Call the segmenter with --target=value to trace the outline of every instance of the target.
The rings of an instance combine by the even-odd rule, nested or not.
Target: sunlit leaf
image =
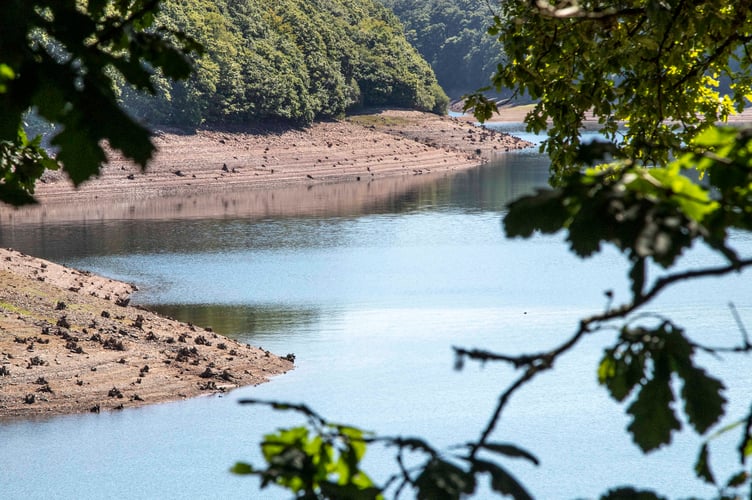
[[[745,457],[749,457],[752,453],[752,438],[746,437],[745,438],[741,446],[742,456]]]
[[[276,456],[283,450],[291,446],[296,446],[303,447],[308,441],[309,430],[305,427],[302,426],[298,427],[279,430],[277,433],[265,435],[261,444],[264,455],[267,461],[271,461]]]
[[[706,215],[717,209],[719,205],[716,201],[711,201],[708,190],[692,181],[686,176],[681,174],[677,164],[676,166],[663,169],[650,169],[650,176],[658,182],[665,191],[665,195],[681,209],[683,214],[689,218],[698,221],[702,221]]]
[[[640,381],[644,374],[644,358],[627,353],[620,354],[619,357],[611,351],[607,350],[599,366],[598,373],[599,383],[606,386],[611,396],[618,401],[624,401],[634,388]]]
[[[0,79],[4,79],[7,80],[15,78],[15,73],[12,68],[8,65],[3,63],[0,63]]]
[[[338,425],[336,428],[340,434],[348,438],[348,445],[354,453],[354,459],[359,462],[363,457],[366,451],[366,444],[364,440],[366,433],[362,430],[354,427]]]
[[[599,365],[597,373],[598,373],[598,379],[601,384],[604,384],[608,380],[616,376],[617,368],[617,363],[615,359],[611,353],[607,353],[604,357]]]
[[[694,138],[692,142],[693,146],[708,148],[717,148],[721,146],[728,145],[734,142],[738,134],[737,130],[731,127],[709,127]]]
[[[367,490],[372,488],[376,488],[375,484],[369,476],[360,470],[359,472],[350,478],[351,483],[360,489]]]

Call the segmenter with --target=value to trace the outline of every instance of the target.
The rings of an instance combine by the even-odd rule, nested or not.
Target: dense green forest
[[[126,105],[137,118],[154,123],[179,123],[183,124],[249,122],[273,117],[305,125],[318,118],[336,117],[355,107],[389,105],[443,113],[446,109],[448,98],[439,85],[431,68],[407,41],[397,18],[385,7],[373,0],[261,0],[255,1],[223,0],[169,0],[164,3],[159,21],[166,27],[182,31],[202,44],[207,50],[195,60],[196,73],[188,80],[179,82],[158,79],[159,95],[155,98],[124,89],[122,97]]]
[[[421,2],[410,0],[381,0],[383,4],[392,10],[403,23],[407,39],[431,65],[441,86],[451,97],[458,97],[464,94],[490,85],[490,79],[503,56],[499,43],[488,33],[488,29],[493,23],[493,14],[490,4],[482,0],[428,0]]]

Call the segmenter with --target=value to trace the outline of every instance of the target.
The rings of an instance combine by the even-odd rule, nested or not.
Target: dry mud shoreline
[[[244,385],[254,385],[267,381],[269,377],[292,369],[294,356],[278,357],[266,351],[218,335],[210,330],[159,316],[141,308],[128,305],[134,286],[72,269],[6,249],[0,249],[0,377],[0,419],[112,410],[226,391]]]
[[[75,413],[107,411],[227,391],[240,386],[258,384],[293,368],[294,355],[283,357],[225,338],[202,326],[181,323],[128,304],[134,286],[65,267],[12,250],[0,251],[0,420]],[[148,207],[176,204],[182,208],[185,201],[202,194],[234,192],[239,204],[253,204],[258,192],[278,191],[281,204],[318,185],[330,185],[326,196],[357,198],[363,188],[387,191],[407,177],[474,167],[493,155],[530,146],[522,140],[475,126],[466,120],[393,109],[315,125],[307,129],[201,130],[191,134],[167,130],[156,132],[157,155],[145,172],[114,153],[99,177],[76,189],[59,173],[48,174],[35,193],[41,204],[27,211],[0,207],[0,224],[19,224],[87,218],[101,208],[108,213],[100,217],[150,217]],[[201,216],[204,212],[228,210],[224,197],[216,205],[198,205],[179,216]]]
[[[494,155],[532,146],[527,142],[503,133],[476,126],[464,118],[455,118],[405,110],[384,110],[339,121],[319,122],[305,129],[241,128],[234,130],[201,130],[191,133],[169,130],[156,130],[154,140],[158,151],[145,172],[114,151],[101,175],[76,189],[60,173],[54,172],[38,184],[36,195],[44,205],[68,204],[96,199],[142,199],[230,189],[271,189],[290,186],[356,182],[366,183],[383,178],[451,171],[476,166]]]

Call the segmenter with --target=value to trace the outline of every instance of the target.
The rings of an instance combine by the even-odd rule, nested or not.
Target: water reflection
[[[284,334],[297,330],[309,329],[321,320],[321,311],[315,308],[307,307],[284,308],[274,304],[255,306],[212,304],[150,304],[149,309],[170,317],[178,318],[182,321],[211,328],[216,332],[231,338],[249,341]]]
[[[517,154],[499,158],[496,164],[451,176],[403,179],[377,196],[378,184],[313,188],[289,196],[279,193],[237,193],[237,198],[207,198],[176,207],[176,201],[98,212],[96,217],[58,224],[50,211],[44,217],[0,210],[0,244],[134,282],[143,288],[133,299],[172,316],[256,343],[279,354],[296,353],[296,369],[266,385],[238,390],[223,398],[205,398],[123,412],[0,425],[0,456],[11,457],[0,468],[0,493],[9,498],[286,498],[285,493],[258,492],[253,482],[227,475],[227,469],[236,459],[259,460],[257,441],[278,426],[301,424],[290,416],[235,404],[241,396],[305,402],[336,421],[353,422],[383,434],[418,434],[441,446],[473,439],[489,415],[499,391],[513,376],[507,366],[469,367],[461,373],[453,370],[452,346],[481,347],[511,354],[548,348],[570,333],[580,318],[605,304],[604,289],[613,288],[620,302],[626,289],[622,256],[613,251],[584,262],[572,256],[557,237],[510,241],[502,236],[499,216],[509,201],[547,182],[546,161],[534,155]],[[514,465],[513,469],[540,498],[594,497],[610,486],[627,483],[656,487],[673,495],[714,493],[691,479],[697,436],[677,436],[673,447],[644,458],[622,431],[629,420],[597,385],[594,373],[609,332],[586,339],[581,350],[565,358],[549,374],[514,399],[497,434],[499,441],[513,441],[535,452],[543,462],[539,468]],[[739,333],[724,304],[731,299],[748,319],[752,284],[736,276],[733,280],[708,280],[665,299],[662,306],[696,334],[714,333],[718,344]],[[748,369],[718,363],[729,377],[729,396],[749,394]],[[367,456],[377,478],[394,469],[390,453]],[[206,220],[197,216],[204,208],[212,214]],[[690,256],[700,261],[706,257],[694,251]],[[65,221],[73,212],[59,213]]]
[[[537,155],[523,153],[515,156],[499,156],[492,164],[451,175],[422,175],[340,185],[319,185],[308,188],[297,187],[289,190],[251,191],[224,191],[220,193],[205,193],[187,198],[165,198],[145,200],[142,204],[126,206],[120,204],[43,206],[18,209],[0,207],[0,244],[34,255],[61,261],[82,256],[127,254],[162,251],[191,253],[228,251],[228,239],[242,248],[268,248],[293,246],[301,219],[313,225],[326,218],[355,219],[363,215],[384,214],[394,215],[424,210],[503,211],[509,201],[547,182],[547,164]],[[322,231],[316,239],[301,242],[305,247],[312,244],[322,247],[337,245],[335,233]],[[243,231],[243,238],[236,237],[236,231]],[[156,246],[149,242],[162,242]]]

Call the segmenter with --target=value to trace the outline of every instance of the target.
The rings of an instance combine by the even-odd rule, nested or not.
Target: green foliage
[[[550,234],[566,228],[571,250],[581,257],[588,257],[599,251],[604,243],[611,243],[627,255],[631,263],[630,275],[634,297],[640,297],[645,283],[645,261],[649,259],[665,268],[672,266],[680,255],[698,239],[730,255],[732,251],[724,245],[722,238],[725,234],[721,229],[712,230],[703,223],[708,216],[719,209],[719,203],[711,199],[707,189],[695,184],[681,174],[678,161],[664,168],[645,168],[620,165],[581,172],[575,171],[562,175],[560,188],[539,191],[536,195],[524,196],[510,204],[510,210],[504,220],[505,231],[509,237],[528,237],[537,231]]]
[[[395,17],[384,8],[371,0],[344,2],[336,0],[286,0],[249,2],[197,0],[167,0],[160,21],[173,29],[184,31],[206,47],[206,53],[195,60],[196,73],[188,82],[175,83],[159,78],[159,99],[148,99],[126,88],[124,99],[133,114],[147,121],[178,124],[245,122],[274,118],[307,125],[314,120],[341,116],[349,109],[359,106],[399,106],[444,113],[448,100],[428,65],[407,42]]]
[[[531,453],[512,444],[488,442],[479,447],[469,445],[457,447],[468,452],[445,457],[423,440],[416,438],[375,437],[357,428],[330,423],[304,405],[254,400],[241,400],[241,404],[260,404],[284,411],[294,411],[306,417],[309,425],[280,430],[264,437],[261,447],[266,463],[266,468],[257,468],[241,461],[231,468],[232,473],[244,475],[258,475],[261,479],[261,488],[276,484],[294,492],[296,498],[370,500],[383,498],[392,490],[396,498],[407,488],[413,489],[417,499],[436,500],[458,500],[477,491],[479,477],[489,475],[491,490],[521,500],[532,498],[525,488],[505,469],[498,464],[478,456],[479,450],[513,459],[522,459],[538,465],[538,461]],[[381,486],[374,485],[359,467],[367,446],[377,444],[397,449],[397,462],[400,466],[399,472],[391,477]],[[418,468],[406,468],[406,455],[423,462]]]
[[[154,15],[160,3],[155,0],[104,0],[83,2],[42,0],[9,0],[3,4],[3,15],[0,19],[0,157],[0,201],[15,204],[33,202],[34,183],[46,169],[62,168],[77,185],[97,173],[106,159],[102,146],[104,140],[144,168],[154,151],[148,131],[128,116],[118,104],[115,81],[124,81],[146,93],[156,91],[149,77],[157,70],[171,78],[186,78],[191,70],[186,53],[198,50],[198,46],[178,32],[154,24]],[[23,129],[23,117],[33,108],[39,117],[56,126],[50,142],[57,152],[52,158],[42,147],[39,139],[28,140]]]
[[[381,491],[360,468],[360,462],[365,454],[367,433],[357,428],[329,423],[303,405],[292,405],[272,402],[242,401],[242,403],[258,403],[267,404],[278,410],[293,410],[307,416],[312,429],[304,426],[280,430],[276,433],[266,435],[260,446],[268,466],[264,469],[257,469],[246,463],[238,463],[230,469],[232,473],[243,475],[258,475],[261,479],[261,489],[266,488],[270,484],[277,484],[290,490],[299,498],[314,499],[318,498],[375,499],[381,498]]]
[[[744,230],[752,230],[752,130],[729,127],[713,127],[698,136],[690,145],[690,150],[677,160],[679,167],[686,168],[695,165],[698,172],[708,177],[720,204],[717,210],[713,211],[712,216],[713,229],[717,238],[725,237],[724,229],[729,228]]]
[[[392,105],[444,113],[449,102],[430,68],[405,39],[397,19],[383,7],[369,0],[343,2],[336,0],[292,0],[251,2],[194,0],[147,0],[31,1],[12,0],[3,4],[0,38],[0,201],[16,204],[33,202],[34,183],[46,169],[61,168],[77,186],[98,173],[105,160],[104,141],[144,168],[155,151],[144,122],[192,125],[204,122],[252,121],[273,117],[307,125],[315,118],[338,117],[353,106]],[[56,154],[46,152],[39,141],[25,139],[22,119],[32,110],[38,118],[55,126],[48,141]],[[208,49],[204,54],[196,40]]]
[[[515,0],[503,3],[503,17],[496,17],[491,32],[503,46],[508,61],[499,66],[493,78],[496,89],[510,88],[530,96],[538,103],[525,120],[529,129],[536,132],[547,131],[548,138],[541,148],[550,154],[555,174],[576,168],[581,142],[579,132],[586,114],[590,112],[597,118],[600,130],[608,140],[618,141],[620,157],[647,164],[663,164],[697,134],[741,109],[752,92],[751,60],[748,56],[748,45],[752,39],[752,10],[746,0],[711,1],[707,0],[693,2],[644,0],[578,2],[556,5],[540,1],[535,8],[527,0]]]
[[[663,167],[644,168],[621,164],[562,175],[560,187],[540,191],[534,195],[522,197],[511,204],[503,225],[509,237],[528,237],[537,232],[551,234],[564,229],[573,252],[582,257],[588,257],[601,249],[602,244],[612,244],[626,254],[632,264],[630,275],[634,297],[641,298],[645,280],[645,260],[650,260],[664,268],[672,266],[680,255],[697,241],[703,242],[726,258],[736,269],[740,264],[738,256],[726,243],[729,229],[752,229],[752,132],[725,127],[712,127],[691,142],[691,150]],[[704,184],[696,183],[683,174],[693,166],[706,177]]]
[[[0,200],[15,205],[34,203],[33,195],[35,182],[43,174],[45,169],[54,170],[58,169],[58,164],[50,158],[44,149],[40,147],[41,137],[37,136],[34,140],[29,141],[24,131],[20,129],[15,141],[0,141],[0,175],[2,175],[2,182],[0,182]]]
[[[456,347],[456,366],[461,368],[467,359],[508,363],[518,374],[499,395],[494,411],[476,441],[453,448],[467,450],[466,454],[444,456],[419,439],[374,438],[398,447],[399,483],[395,497],[408,485],[422,498],[459,498],[474,493],[480,474],[489,473],[494,492],[528,499],[528,492],[499,464],[482,456],[491,451],[509,458],[535,459],[526,452],[493,443],[492,438],[513,395],[575,348],[587,336],[619,332],[597,365],[598,380],[615,400],[624,403],[631,420],[627,429],[636,445],[646,453],[668,444],[684,422],[700,435],[711,434],[700,449],[693,472],[700,479],[717,487],[717,499],[739,498],[750,493],[749,457],[752,453],[752,412],[715,432],[727,409],[723,383],[700,366],[698,354],[750,354],[752,343],[739,317],[740,344],[720,347],[703,344],[701,331],[691,336],[668,318],[642,312],[664,290],[689,280],[738,272],[752,266],[751,257],[740,257],[729,244],[730,231],[752,231],[752,129],[724,127],[716,124],[742,108],[751,95],[752,4],[745,0],[683,2],[679,0],[628,0],[620,2],[534,2],[514,0],[503,3],[491,32],[502,44],[508,60],[497,68],[493,85],[529,94],[537,103],[526,119],[528,130],[549,133],[542,149],[551,155],[554,186],[512,202],[503,222],[507,237],[526,237],[563,231],[572,252],[585,259],[611,245],[626,256],[630,295],[625,303],[614,305],[611,291],[603,311],[581,319],[573,333],[547,351],[514,355]],[[739,432],[738,465],[721,484],[711,465],[711,442],[730,431]],[[703,244],[720,257],[720,264],[679,271],[675,269],[682,254],[695,244]],[[608,491],[602,499],[660,499],[656,492],[625,486]],[[595,114],[604,139],[585,144],[579,135],[586,111]],[[495,105],[477,93],[468,101],[480,119],[489,117]],[[427,457],[416,470],[404,470],[402,450],[417,450]]]
[[[436,74],[439,83],[450,95],[457,97],[480,88],[490,86],[491,77],[501,59],[501,51],[499,46],[491,37],[487,36],[487,30],[493,23],[493,15],[488,3],[478,0],[434,0],[419,2],[408,0],[382,0],[382,3],[392,10],[404,25],[405,35],[409,41],[430,64]]]
[[[711,448],[711,442],[718,438],[723,436],[729,432],[737,430],[740,426],[749,425],[752,414],[745,420],[740,420],[733,423],[722,428],[709,437],[707,441],[701,446],[696,461],[694,469],[697,477],[708,483],[718,487],[719,491],[719,498],[726,499],[735,499],[743,497],[743,492],[742,488],[748,488],[752,485],[750,481],[752,477],[748,471],[743,469],[731,474],[725,484],[719,484],[711,468],[710,460]],[[743,466],[750,453],[749,445],[750,441],[750,430],[748,426],[743,435],[743,439],[739,446],[740,462]]]
[[[708,375],[694,363],[695,348],[686,338],[681,330],[667,320],[656,327],[623,327],[617,344],[606,350],[598,370],[599,382],[607,387],[612,397],[618,401],[623,401],[638,387],[637,394],[627,411],[634,418],[628,429],[637,445],[644,451],[651,451],[662,445],[670,443],[672,432],[682,427],[675,415],[672,404],[675,399],[672,386],[672,376],[677,376],[683,383],[681,394],[687,419],[698,433],[703,433],[723,416],[725,401],[722,395],[724,387],[720,381]]]

